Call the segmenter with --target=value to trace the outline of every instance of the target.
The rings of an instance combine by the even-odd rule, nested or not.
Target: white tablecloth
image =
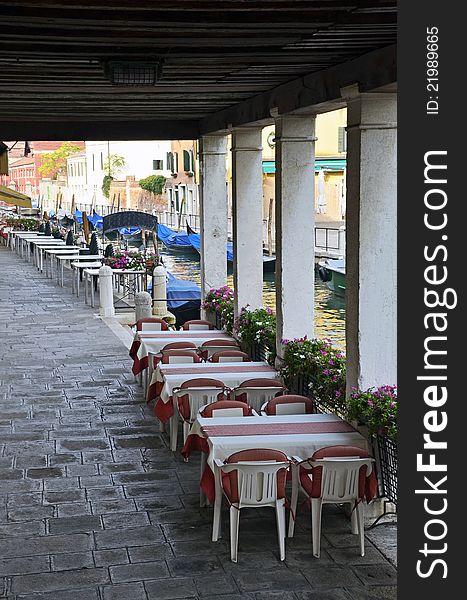
[[[174,388],[179,387],[187,380],[200,377],[205,377],[220,380],[228,387],[232,388],[236,387],[245,380],[256,378],[276,378],[279,374],[265,362],[231,362],[227,363],[201,363],[189,365],[175,364],[171,365],[159,364],[153,374],[151,383],[164,382],[160,396],[161,400],[166,403],[170,400]],[[198,371],[195,373],[182,373],[184,367],[189,370]],[[177,370],[175,374],[170,373]],[[235,371],[232,369],[239,369]]]
[[[289,456],[299,456],[304,459],[309,457],[317,450],[326,446],[335,445],[351,445],[367,450],[367,440],[357,431],[347,432],[324,433],[281,435],[274,434],[264,435],[232,436],[225,436],[207,437],[210,452],[207,463],[212,466],[214,459],[224,460],[236,451],[258,448],[269,448],[282,451]],[[208,418],[198,417],[193,433],[205,426],[226,426],[240,424],[251,423],[267,425],[267,423],[305,423],[343,421],[338,416],[330,414],[310,414],[306,415],[287,415],[215,418]]]
[[[187,341],[191,342],[198,347],[208,340],[215,339],[224,339],[234,341],[233,338],[222,332],[214,330],[208,330],[206,331],[169,331],[145,333],[138,333],[135,339],[141,342],[137,353],[137,357],[140,361],[151,354],[158,354],[164,346],[172,342]]]

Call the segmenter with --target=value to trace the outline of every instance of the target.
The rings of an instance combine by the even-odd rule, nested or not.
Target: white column
[[[232,209],[233,225],[234,261],[235,315],[237,316],[241,309],[248,304],[252,310],[262,306],[263,263],[262,254],[263,194],[262,171],[262,128],[258,127],[235,130],[232,134]]]
[[[396,271],[397,263],[397,177],[396,128],[397,124],[396,95],[392,93],[384,94],[379,93],[359,94],[356,85],[342,90],[343,96],[348,98],[347,161],[346,325],[347,384],[348,392],[355,386],[364,389],[373,386],[396,383],[397,369],[396,355],[397,307]]]
[[[276,118],[275,132],[276,140],[276,298],[277,324],[277,354],[282,355],[281,340],[304,336],[313,337],[314,329],[314,225],[315,218],[314,199],[314,161],[315,117],[311,115],[302,116],[284,115]]]
[[[227,261],[226,254],[227,232],[226,162],[226,150],[227,138],[223,135],[209,135],[201,138],[200,145],[201,162],[200,169],[200,210],[201,256],[201,276],[202,300],[211,288],[217,288],[226,284],[227,276]]]

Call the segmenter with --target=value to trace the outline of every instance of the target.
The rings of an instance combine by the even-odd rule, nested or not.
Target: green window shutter
[[[172,152],[168,152],[167,155],[167,169],[172,172],[174,172],[174,157]]]
[[[183,150],[183,157],[184,171],[187,172],[192,171],[192,164],[190,152],[186,150]]]

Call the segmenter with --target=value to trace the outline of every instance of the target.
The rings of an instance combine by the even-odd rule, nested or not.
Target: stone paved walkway
[[[337,508],[326,506],[323,523],[322,558],[312,558],[308,510],[299,513],[295,537],[287,542],[287,562],[278,561],[273,512],[241,514],[239,564],[230,563],[227,513],[224,518],[223,539],[217,543],[210,542],[211,509],[199,509],[199,461],[194,459],[187,464],[171,452],[131,375],[127,349],[89,307],[72,296],[69,287],[60,288],[4,247],[0,247],[0,546],[0,597],[12,600],[156,600],[172,599],[233,600],[353,600],[395,598],[396,570],[368,538],[365,558],[358,557],[356,537],[349,533],[348,523]],[[371,532],[371,539],[383,538],[387,552],[394,554],[394,528],[383,525]]]

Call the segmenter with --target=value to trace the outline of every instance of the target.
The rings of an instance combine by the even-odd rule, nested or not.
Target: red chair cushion
[[[136,323],[137,331],[141,331],[142,329],[142,324],[145,323],[160,323],[161,325],[161,331],[165,331],[169,329],[167,322],[161,319],[157,318],[141,318],[143,319],[139,319]]]
[[[220,362],[218,358],[225,357],[237,357],[239,362],[251,362],[251,359],[248,354],[238,350],[224,350],[226,351],[221,351],[214,353],[211,357],[211,362]]]
[[[215,328],[213,324],[209,321],[199,319],[201,320],[190,320],[185,322],[182,327],[183,330],[188,330],[190,329],[190,325],[194,324],[205,325],[209,326],[210,331],[211,330]]]
[[[267,415],[277,415],[277,406],[281,404],[286,404],[303,403],[305,406],[305,414],[310,414],[314,412],[314,403],[312,399],[304,396],[298,395],[281,395],[272,399],[267,403],[265,411]]]
[[[241,408],[243,412],[243,416],[250,416],[252,411],[251,407],[243,402],[234,400],[224,400],[216,402],[207,405],[204,409],[201,414],[202,417],[213,417],[213,411],[218,410],[232,408]]]

